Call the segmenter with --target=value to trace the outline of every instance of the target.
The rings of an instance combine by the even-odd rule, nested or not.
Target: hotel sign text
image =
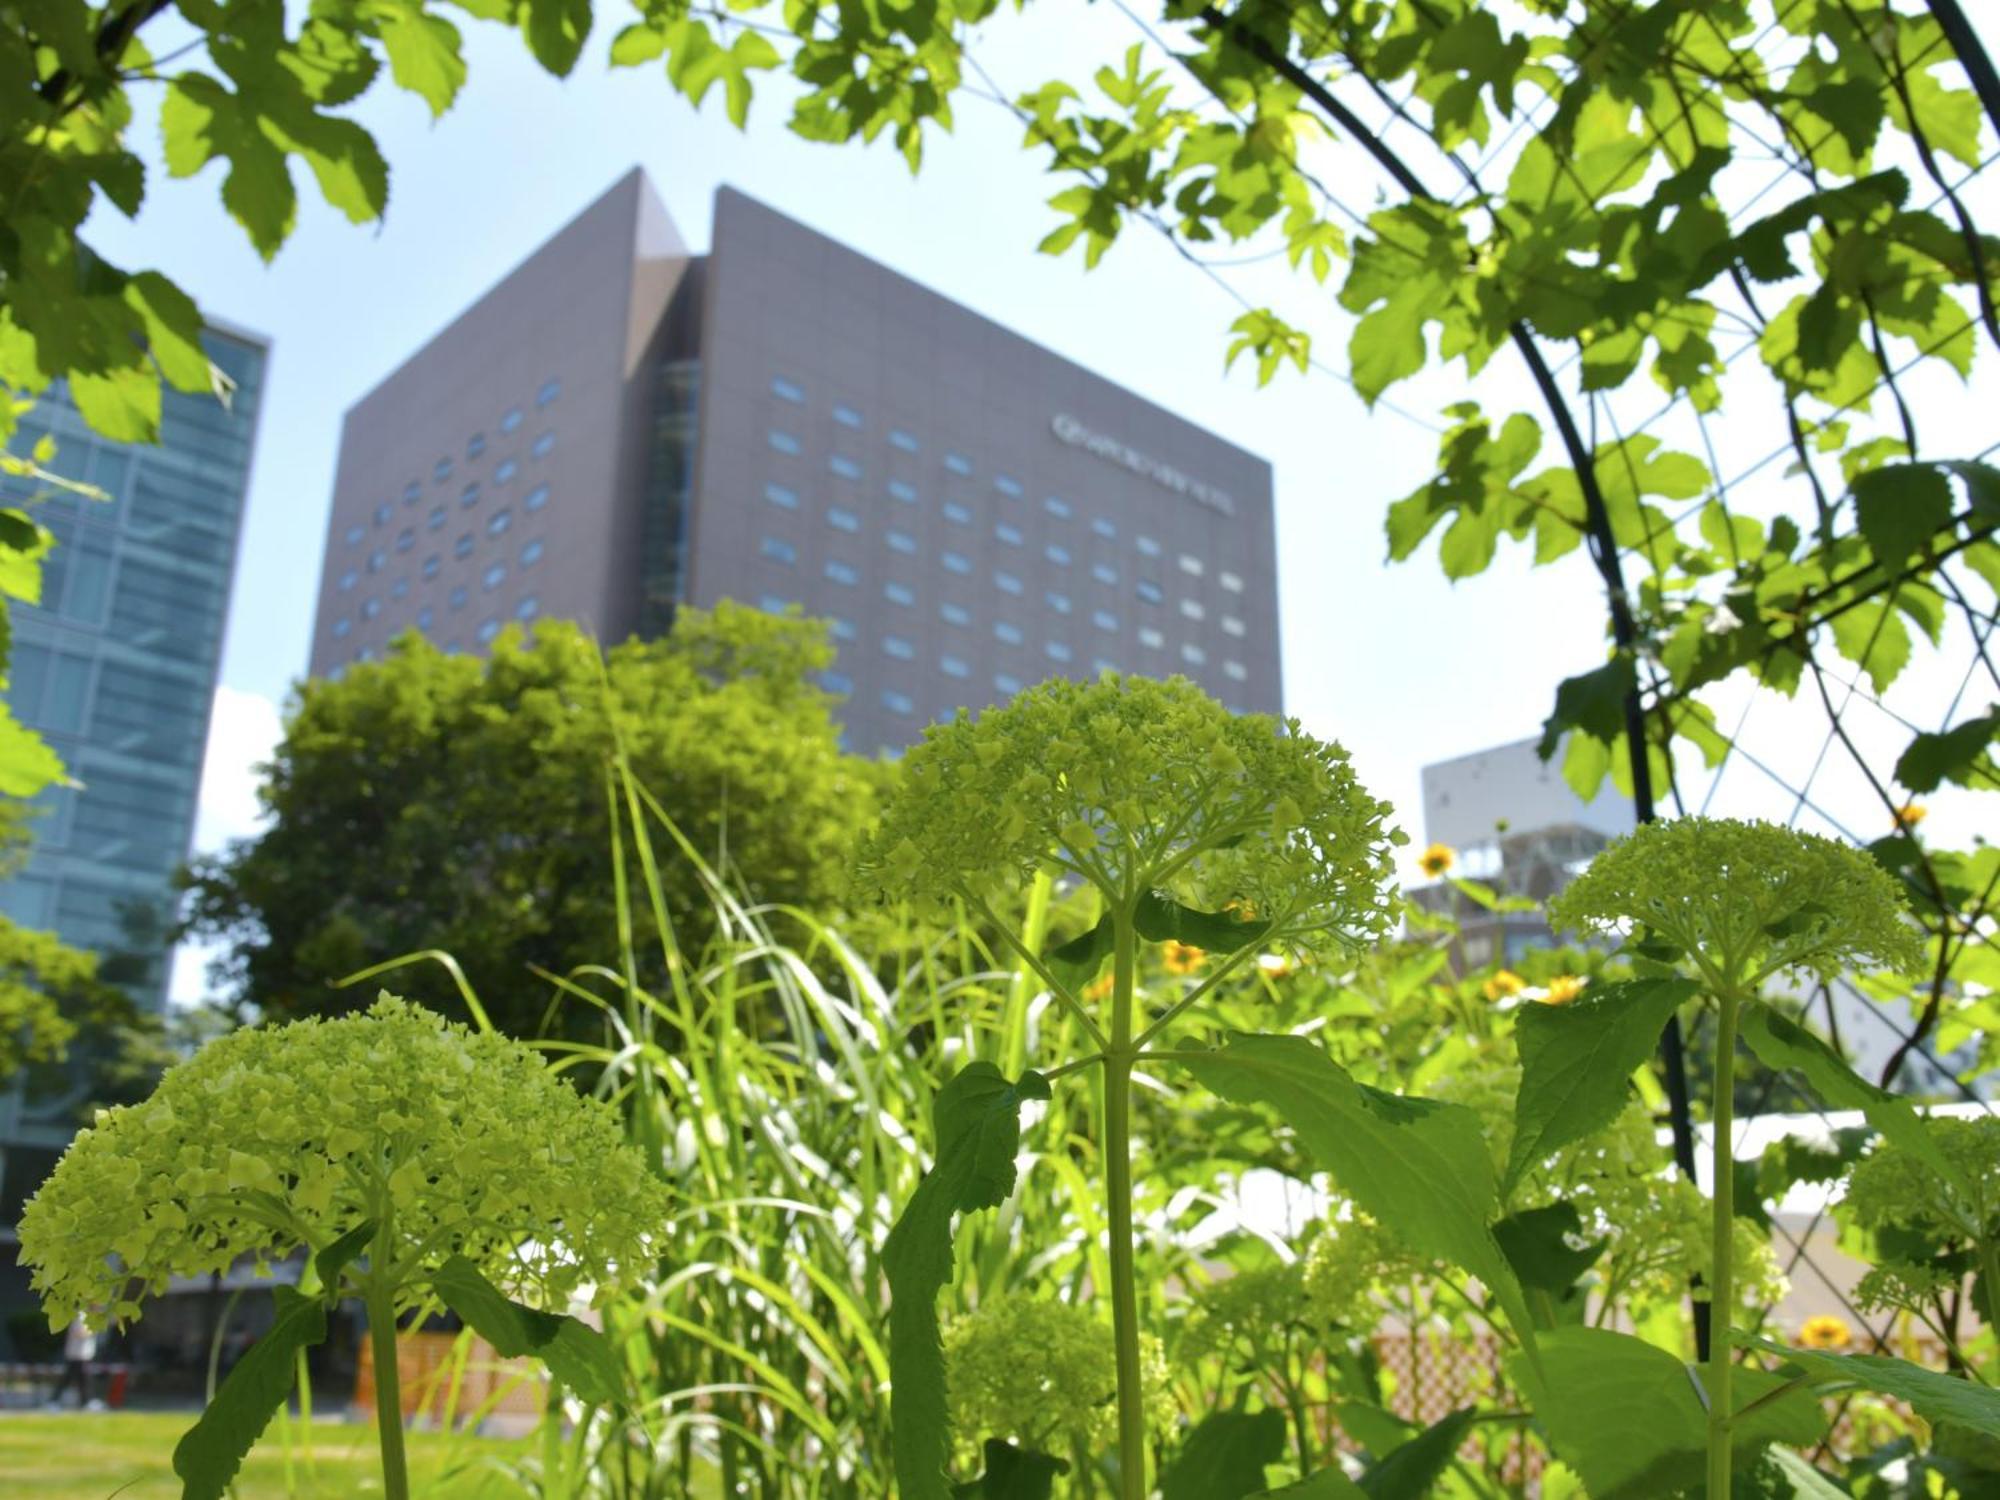
[[[1235,500],[1229,493],[1186,475],[1172,466],[1141,452],[1110,436],[1096,432],[1067,414],[1057,414],[1052,421],[1052,429],[1060,441],[1086,450],[1144,476],[1221,514],[1235,515]]]

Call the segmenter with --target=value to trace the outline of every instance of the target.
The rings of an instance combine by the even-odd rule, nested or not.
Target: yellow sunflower
[[[1837,1315],[1822,1314],[1807,1318],[1800,1327],[1798,1337],[1802,1347],[1817,1350],[1837,1350],[1847,1347],[1852,1341],[1852,1333],[1848,1324]]]
[[[1518,974],[1504,968],[1495,972],[1483,985],[1483,992],[1488,1001],[1497,1001],[1519,995],[1525,987],[1525,982]]]
[[[1449,871],[1457,861],[1456,851],[1447,844],[1433,842],[1418,857],[1418,865],[1425,874],[1433,878],[1440,877]]]
[[[1912,800],[1894,811],[1894,821],[1900,829],[1913,829],[1927,817],[1927,808],[1924,804]]]
[[[1192,974],[1205,958],[1204,950],[1169,939],[1162,946],[1162,964],[1168,973],[1178,975]]]
[[[1585,980],[1575,975],[1558,975],[1549,981],[1542,999],[1544,1003],[1552,1005],[1565,1004],[1573,1000],[1583,991]]]

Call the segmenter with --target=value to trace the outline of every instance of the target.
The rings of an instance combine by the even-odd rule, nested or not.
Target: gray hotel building
[[[901,749],[932,719],[995,702],[1048,675],[1185,674],[1235,709],[1275,712],[1281,707],[1271,469],[1258,458],[730,189],[717,193],[710,253],[691,255],[644,176],[635,169],[355,405],[345,416],[310,664],[317,676],[372,658],[411,627],[451,651],[480,650],[511,621],[571,618],[607,642],[664,632],[677,605],[727,599],[831,620],[839,655],[828,676],[851,749]]]

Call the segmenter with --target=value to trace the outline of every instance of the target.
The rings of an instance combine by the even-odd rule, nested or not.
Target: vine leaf
[[[504,1358],[532,1357],[540,1360],[555,1377],[585,1402],[603,1405],[618,1404],[624,1393],[624,1373],[615,1351],[603,1334],[572,1316],[541,1311],[509,1299],[466,1257],[453,1255],[429,1277],[435,1295]]]
[[[1477,1275],[1531,1348],[1533,1332],[1523,1293],[1489,1226],[1497,1204],[1496,1181],[1480,1118],[1467,1107],[1419,1097],[1390,1094],[1358,1082],[1313,1042],[1297,1036],[1241,1035],[1211,1052],[1178,1054],[1180,1061],[1207,1090],[1232,1103],[1272,1107],[1354,1202],[1420,1254],[1446,1260]]]
[[[1982,715],[1939,733],[1917,733],[1896,764],[1894,772],[1897,781],[1913,792],[1931,792],[1942,782],[1968,787],[2000,785],[2000,772],[1987,752],[1996,737],[2000,737],[2000,705]]]
[[[1019,1448],[1003,1439],[988,1438],[983,1445],[984,1471],[979,1479],[956,1485],[953,1491],[954,1500],[1052,1500],[1055,1477],[1070,1470],[1068,1462],[1036,1450]]]
[[[1952,497],[1949,482],[1936,466],[1918,463],[1887,464],[1858,475],[1853,484],[1857,524],[1879,564],[1886,568],[1896,568],[1923,549],[1952,518]]]
[[[1654,1500],[1702,1484],[1706,1450],[1706,1417],[1692,1370],[1674,1355],[1637,1337],[1604,1329],[1565,1327],[1541,1335],[1541,1379],[1545,1394],[1535,1409],[1556,1453],[1582,1478],[1593,1500]],[[1826,1429],[1826,1416],[1816,1398],[1802,1388],[1783,1396],[1770,1395],[1787,1383],[1781,1376],[1740,1368],[1732,1381],[1741,1408],[1771,1396],[1735,1425],[1732,1441],[1738,1466],[1751,1461],[1774,1441],[1800,1445],[1814,1443]],[[1522,1355],[1513,1355],[1509,1368],[1522,1364]]]
[[[1432,1494],[1445,1471],[1453,1462],[1477,1413],[1471,1407],[1451,1413],[1377,1460],[1363,1475],[1358,1487],[1371,1500],[1423,1500]]]
[[[1517,1013],[1515,1033],[1523,1072],[1516,1100],[1513,1143],[1502,1186],[1510,1189],[1533,1163],[1611,1123],[1628,1100],[1630,1075],[1651,1056],[1670,1017],[1697,993],[1697,986],[1687,980],[1651,978],[1597,986],[1565,1005],[1526,1004]]]
[[[245,1458],[293,1387],[299,1352],[323,1342],[327,1331],[325,1300],[300,1294],[294,1287],[276,1287],[277,1314],[272,1326],[238,1359],[195,1424],[180,1440],[173,1453],[173,1471],[183,1482],[183,1500],[220,1500]]]
[[[1190,1430],[1177,1455],[1160,1477],[1162,1500],[1244,1500],[1265,1490],[1264,1467],[1281,1459],[1287,1434],[1284,1413],[1274,1407],[1254,1411],[1214,1411]]]
[[[1189,908],[1150,891],[1139,898],[1134,910],[1134,926],[1140,937],[1155,943],[1174,941],[1219,954],[1230,954],[1258,940],[1270,930],[1270,922],[1244,921],[1227,912],[1211,913]]]
[[[890,1290],[891,1442],[898,1494],[905,1500],[947,1500],[951,1493],[945,1475],[950,1439],[936,1298],[952,1275],[952,1221],[957,1214],[998,1206],[1014,1188],[1021,1104],[1026,1100],[1050,1098],[1048,1080],[1032,1070],[1011,1083],[990,1063],[976,1060],[942,1087],[933,1109],[937,1143],[935,1163],[918,1184],[882,1247],[882,1265]]]

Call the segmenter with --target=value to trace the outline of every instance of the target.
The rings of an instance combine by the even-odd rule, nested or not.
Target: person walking
[[[103,1410],[103,1402],[91,1396],[91,1366],[98,1352],[99,1334],[91,1328],[82,1313],[77,1313],[64,1335],[64,1373],[48,1397],[49,1409],[60,1409],[63,1397],[72,1386],[76,1389],[79,1409]]]

